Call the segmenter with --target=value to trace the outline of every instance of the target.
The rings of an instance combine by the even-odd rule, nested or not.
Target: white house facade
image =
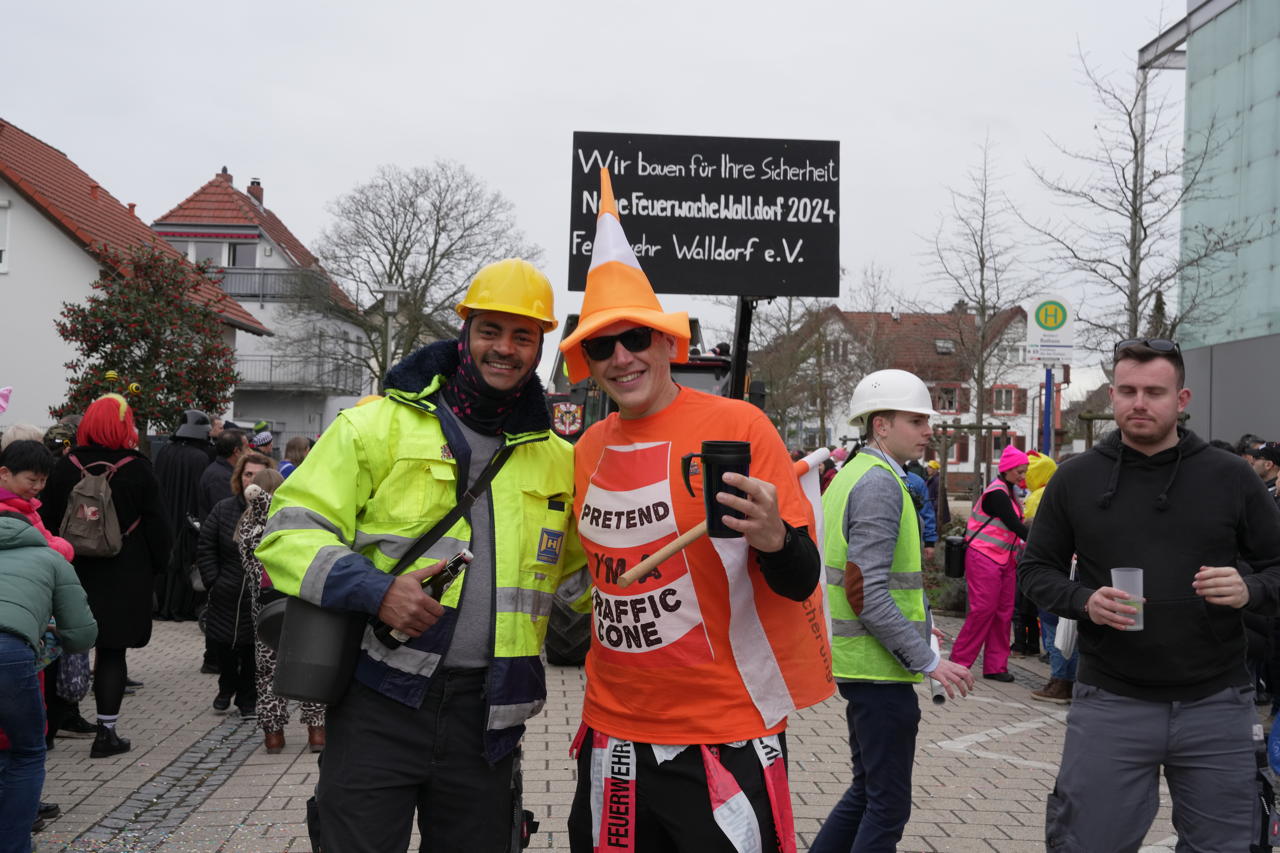
[[[6,373],[0,377],[0,386],[13,386],[8,408],[0,416],[0,428],[24,422],[43,427],[53,422],[48,409],[64,402],[68,391],[66,363],[76,356],[74,348],[60,337],[54,325],[65,303],[82,303],[93,291],[91,284],[104,274],[117,272],[103,266],[100,251],[105,248],[123,251],[146,244],[170,251],[134,214],[133,205],[124,205],[58,150],[0,118],[0,285],[6,317]],[[220,307],[224,339],[231,347],[259,338],[267,330],[238,303],[230,299]],[[218,294],[211,285],[195,298],[211,302]]]
[[[318,290],[352,310],[354,306],[301,241],[264,205],[262,184],[254,178],[244,192],[234,188],[232,176],[224,169],[191,196],[152,224],[153,231],[193,262],[208,261],[224,292],[252,308],[275,334],[286,341],[296,339],[301,324],[312,343],[305,352],[290,351],[277,339],[241,339],[236,349],[236,367],[240,377],[228,417],[243,425],[267,420],[280,445],[293,435],[317,436],[336,414],[375,388],[368,367],[351,359],[319,354],[338,348],[358,355],[360,334],[353,325],[305,310],[304,295]],[[326,346],[313,345],[324,338],[331,342]]]

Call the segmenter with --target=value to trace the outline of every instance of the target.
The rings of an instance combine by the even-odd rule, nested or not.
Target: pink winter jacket
[[[37,511],[41,505],[40,501],[34,498],[29,500],[20,497],[6,489],[0,487],[0,512],[9,511],[21,514],[37,529],[46,540],[49,545],[69,562],[74,560],[74,548],[68,541],[61,537],[52,534],[44,525]]]

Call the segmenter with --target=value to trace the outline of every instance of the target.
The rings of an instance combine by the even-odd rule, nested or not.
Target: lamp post
[[[398,313],[400,295],[409,292],[404,288],[387,287],[372,291],[383,296],[383,311],[385,323],[384,336],[384,368],[383,375],[379,380],[379,391],[384,390],[385,373],[390,370],[391,346],[391,329],[393,316]]]

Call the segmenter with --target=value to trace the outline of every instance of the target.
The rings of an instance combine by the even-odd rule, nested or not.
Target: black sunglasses
[[[1135,339],[1123,340],[1116,344],[1114,352],[1118,354],[1125,349],[1136,346],[1145,346],[1157,352],[1164,353],[1176,353],[1181,356],[1180,346],[1174,341],[1160,338],[1148,339]]]
[[[609,359],[615,351],[617,343],[621,342],[624,347],[631,353],[638,353],[646,350],[651,346],[653,329],[641,326],[633,328],[616,335],[602,336],[585,340],[581,343],[586,356],[594,361],[603,361]]]

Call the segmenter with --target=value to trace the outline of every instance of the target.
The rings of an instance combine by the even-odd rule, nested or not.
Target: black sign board
[[[839,296],[839,142],[576,132],[573,139],[569,290],[584,291],[598,214],[599,168],[608,167],[624,231],[656,292],[754,296]]]

